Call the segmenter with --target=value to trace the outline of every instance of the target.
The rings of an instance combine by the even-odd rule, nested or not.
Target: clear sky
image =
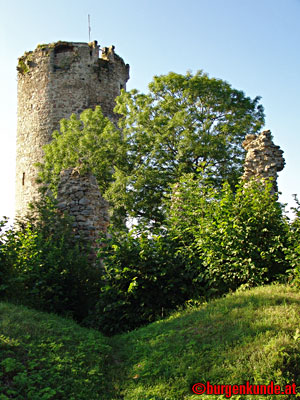
[[[274,137],[274,142],[283,149],[287,167],[279,174],[279,189],[282,193],[281,201],[292,203],[292,193],[299,193],[300,165],[299,161],[300,143],[300,0],[125,0],[89,0],[81,1],[58,0],[44,1],[38,0],[15,1],[0,0],[0,115],[1,119],[0,132],[0,216],[5,215],[12,217],[14,213],[15,151],[17,100],[16,64],[18,58],[26,51],[33,50],[40,43],[48,43],[60,40],[88,42],[88,13],[91,17],[91,40],[97,40],[101,46],[115,45],[116,51],[131,67],[128,89],[135,88],[143,92],[154,75],[166,74],[170,71],[181,73],[202,69],[211,76],[228,81],[234,88],[242,90],[250,97],[261,96],[266,116],[265,129],[270,129]]]

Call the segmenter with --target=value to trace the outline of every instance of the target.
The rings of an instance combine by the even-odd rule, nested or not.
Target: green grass
[[[247,380],[254,384],[267,384],[272,380],[279,385],[291,384],[294,380],[300,389],[300,292],[287,286],[262,286],[248,291],[239,292],[198,307],[194,306],[176,313],[170,317],[129,333],[107,338],[95,331],[82,328],[70,321],[50,315],[2,303],[0,307],[1,382],[0,399],[69,399],[152,400],[221,399],[225,396],[192,395],[191,384],[209,381],[213,384],[244,384]],[[292,399],[298,396],[232,396],[232,399]]]
[[[103,399],[110,398],[109,393],[110,386],[105,375],[106,365],[111,349],[105,337],[100,332],[82,328],[72,321],[48,314],[5,303],[0,303],[0,400],[13,399],[35,400],[58,399]],[[108,397],[102,395],[104,390]]]

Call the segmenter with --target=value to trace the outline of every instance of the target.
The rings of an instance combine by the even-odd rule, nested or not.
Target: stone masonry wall
[[[275,145],[272,140],[271,130],[266,130],[259,134],[258,136],[253,134],[247,135],[243,143],[243,146],[247,152],[244,165],[244,171],[243,178],[246,182],[252,178],[257,179],[264,179],[273,178],[273,193],[278,192],[277,182],[278,172],[284,168],[285,162],[283,156],[283,152],[280,147]]]
[[[59,121],[63,118],[69,118],[72,113],[79,115],[84,109],[93,108],[97,105],[101,106],[105,116],[109,117],[113,122],[117,122],[117,116],[112,112],[115,105],[115,98],[119,95],[122,88],[126,89],[126,83],[129,78],[129,67],[114,51],[114,47],[104,48],[100,59],[98,42],[86,43],[58,42],[50,45],[40,45],[32,52],[25,53],[23,57],[19,58],[18,67],[18,118],[17,141],[16,180],[16,215],[23,216],[26,212],[28,203],[38,198],[38,186],[35,181],[37,174],[35,163],[42,161],[43,154],[42,146],[51,141],[53,131],[59,128]]]
[[[60,175],[60,182],[58,188],[57,200],[59,209],[66,212],[74,218],[74,230],[82,235],[82,237],[91,243],[94,248],[98,247],[96,241],[100,232],[106,233],[109,223],[108,204],[102,197],[99,191],[96,179],[92,174],[88,173],[81,174],[80,168],[73,168],[62,171]]]

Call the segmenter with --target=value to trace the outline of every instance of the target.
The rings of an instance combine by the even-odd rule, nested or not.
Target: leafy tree
[[[241,144],[246,134],[258,132],[264,121],[263,109],[257,96],[253,101],[242,92],[231,88],[229,84],[221,80],[210,78],[201,71],[194,75],[190,74],[184,75],[172,73],[165,76],[155,77],[149,88],[149,94],[140,94],[135,90],[128,93],[123,91],[117,100],[115,111],[120,115],[119,130],[102,114],[100,107],[96,107],[95,111],[85,110],[78,119],[74,114],[69,120],[62,120],[60,130],[53,133],[53,141],[44,148],[45,158],[41,168],[40,179],[50,185],[55,193],[60,171],[64,168],[74,167],[81,164],[92,171],[96,177],[102,194],[109,200],[116,216],[122,221],[128,216],[144,220],[148,225],[150,222],[161,223],[164,217],[163,199],[168,191],[171,183],[177,182],[184,173],[197,172],[199,166],[204,167],[205,174],[212,173],[214,184],[219,187],[222,181],[227,180],[233,185],[241,173],[243,150]]]
[[[109,119],[104,117],[100,106],[97,106],[94,111],[90,109],[85,110],[78,118],[74,113],[69,119],[60,120],[60,131],[54,131],[53,136],[53,140],[43,148],[45,153],[43,163],[39,164],[40,170],[39,179],[51,188],[54,194],[56,192],[61,170],[81,165],[81,171],[89,170],[95,175],[101,191],[105,192],[113,180],[114,166],[121,165],[126,153],[122,141],[121,133]]]
[[[162,200],[168,190],[169,184],[177,182],[184,173],[198,173],[200,166],[204,167],[200,173],[212,174],[214,184],[218,186],[227,179],[233,187],[240,175],[244,153],[241,144],[246,134],[258,132],[264,123],[263,109],[259,102],[259,96],[252,100],[242,92],[234,89],[224,81],[212,78],[201,72],[194,74],[181,75],[173,73],[163,76],[157,76],[149,85],[149,93],[145,95],[134,90],[128,93],[124,92],[117,99],[116,112],[121,115],[119,125],[123,133],[127,148],[129,170],[117,172],[116,181],[110,189],[110,197],[115,202],[123,203],[131,216],[151,221],[161,221],[163,216]],[[119,190],[122,186],[127,190]]]

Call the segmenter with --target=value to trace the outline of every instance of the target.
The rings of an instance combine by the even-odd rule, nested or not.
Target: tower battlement
[[[118,118],[114,113],[115,99],[120,93],[120,89],[126,89],[126,83],[129,78],[129,65],[124,63],[123,59],[115,53],[114,46],[101,49],[96,41],[87,43],[59,41],[55,43],[38,45],[34,51],[27,52],[18,59],[18,118],[17,141],[16,180],[16,215],[23,216],[26,212],[28,203],[38,198],[38,187],[36,183],[37,172],[34,165],[43,159],[43,146],[51,141],[53,131],[59,129],[59,121],[63,118],[69,118],[72,113],[79,115],[83,110],[100,105],[104,115],[116,123]]]

